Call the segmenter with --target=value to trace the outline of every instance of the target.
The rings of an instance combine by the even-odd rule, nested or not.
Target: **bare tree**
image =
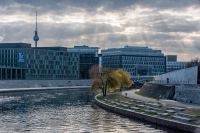
[[[191,59],[188,63],[187,61],[186,68],[197,66],[200,66],[200,58],[196,57],[198,58]]]

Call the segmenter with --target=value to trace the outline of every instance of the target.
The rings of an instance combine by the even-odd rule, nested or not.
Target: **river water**
[[[148,123],[146,123],[130,118],[113,113],[101,108],[94,104],[94,95],[89,95],[91,90],[87,89],[70,89],[66,90],[61,90],[39,91],[20,92],[4,93],[0,93],[0,132],[6,133],[23,132],[33,132],[37,133],[48,132],[71,132],[75,132],[73,133],[82,132],[86,133],[91,132],[114,132],[121,133],[128,132],[132,133],[137,132],[146,132],[150,133],[159,132],[165,132],[176,133],[179,131],[175,131],[161,127],[157,127]]]

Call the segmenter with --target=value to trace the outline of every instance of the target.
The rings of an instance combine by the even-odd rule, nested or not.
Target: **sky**
[[[188,61],[192,58],[199,57],[200,49],[200,0],[0,0],[0,42],[8,43],[9,42],[16,42],[31,43],[33,48],[35,46],[33,39],[35,28],[35,13],[38,12],[38,37],[39,35],[38,47],[53,46],[58,46],[69,47],[85,45],[92,47],[99,47],[100,49],[115,48],[120,48],[126,45],[133,46],[146,46],[153,49],[159,49],[166,55],[178,55],[178,61]]]

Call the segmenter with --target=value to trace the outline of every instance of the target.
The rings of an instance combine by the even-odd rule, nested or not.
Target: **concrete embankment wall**
[[[167,73],[157,76],[155,80],[159,82],[156,83],[167,83],[167,77],[169,80],[169,84],[197,84],[197,74],[198,66],[194,67],[193,67],[180,70],[174,71]]]
[[[91,80],[1,80],[0,83],[0,89],[13,88],[27,88],[44,87],[57,87],[74,86],[90,86],[91,82]]]
[[[175,87],[175,91],[174,100],[182,102],[193,103],[195,103],[200,104],[200,85],[176,85]]]
[[[159,98],[166,99],[173,99],[174,94],[175,90],[175,87],[171,85],[165,85],[150,83],[145,83],[140,90],[139,93],[143,95],[151,97],[155,97],[155,99],[158,94],[159,96]]]

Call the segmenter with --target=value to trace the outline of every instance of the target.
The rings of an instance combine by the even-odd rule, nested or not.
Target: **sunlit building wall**
[[[166,72],[166,58],[162,52],[160,51],[162,50],[157,50],[151,49],[147,47],[126,46],[125,46],[124,48],[113,48],[109,49],[101,50],[102,58],[102,63],[103,67],[107,67],[115,69],[121,68],[126,70],[132,75],[130,76],[147,75],[157,75],[162,74]]]

